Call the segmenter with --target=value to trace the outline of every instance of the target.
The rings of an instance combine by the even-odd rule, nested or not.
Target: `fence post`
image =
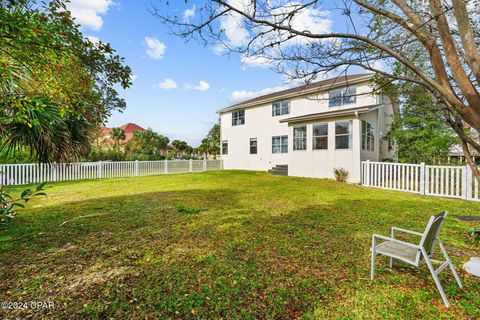
[[[365,163],[365,180],[364,182],[366,186],[370,186],[370,160],[367,160]]]
[[[193,172],[193,163],[191,158],[189,161],[189,172]]]
[[[139,161],[137,160],[135,160],[135,176],[139,176]]]
[[[469,165],[466,165],[466,195],[465,199],[470,200],[472,199],[472,180],[473,182],[472,175],[472,171]]]
[[[426,184],[425,177],[425,163],[423,162],[421,163],[420,164],[420,178],[419,176],[420,182],[420,190],[419,190],[421,195],[425,195],[425,182]]]
[[[101,179],[102,177],[103,179],[103,166],[102,161],[98,161],[98,167],[97,178]]]
[[[207,161],[205,158],[203,161],[203,171],[207,171]]]
[[[462,199],[467,199],[468,192],[467,189],[467,183],[468,169],[468,165],[467,165],[463,167],[462,174]]]
[[[430,169],[428,165],[425,166],[425,171],[424,188],[424,194],[427,195],[430,193]]]
[[[169,160],[165,159],[164,168],[164,174],[167,174],[168,172],[168,161]]]

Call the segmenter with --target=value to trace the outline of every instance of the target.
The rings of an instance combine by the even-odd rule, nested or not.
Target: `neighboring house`
[[[288,167],[288,175],[295,176],[327,178],[334,178],[334,168],[344,168],[350,172],[349,182],[360,182],[361,161],[366,160],[378,161],[393,157],[393,152],[384,139],[392,119],[392,108],[387,98],[372,94],[372,88],[369,84],[374,74],[359,74],[348,76],[338,77],[269,94],[251,99],[220,110],[221,132],[221,150],[224,169],[268,170],[275,166]]]
[[[123,140],[120,140],[120,144],[122,145],[126,143],[132,139],[133,137],[134,132],[145,131],[147,130],[134,123],[128,123],[126,124],[119,127],[119,128],[123,129],[125,133],[125,137],[127,137]],[[110,132],[112,128],[107,128],[109,127],[102,126],[100,129],[100,134],[99,141],[100,145],[110,147],[108,146],[112,146],[115,142],[110,136]]]

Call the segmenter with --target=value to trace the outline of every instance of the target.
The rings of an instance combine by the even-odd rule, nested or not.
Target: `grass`
[[[264,173],[235,171],[205,173],[51,184],[47,189],[48,197],[36,199],[11,224],[0,226],[0,301],[53,301],[56,308],[45,310],[0,310],[0,318],[28,317],[49,318],[129,319],[136,318],[212,318],[263,319],[386,318],[455,318],[480,318],[480,282],[461,270],[461,265],[480,250],[467,233],[474,223],[458,221],[453,215],[479,215],[479,203],[421,196],[344,184],[328,180],[270,176]],[[450,309],[445,308],[425,266],[417,270],[401,263],[392,271],[384,257],[379,259],[376,282],[369,281],[371,233],[389,234],[391,225],[422,231],[430,215],[442,210],[451,211],[441,235],[466,287],[459,291],[450,273],[442,273],[441,278],[452,305]]]

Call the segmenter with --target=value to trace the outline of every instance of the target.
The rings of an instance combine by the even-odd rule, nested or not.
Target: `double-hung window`
[[[280,102],[274,102],[272,105],[272,116],[276,116],[285,115],[290,113],[290,105],[289,101],[282,101]]]
[[[333,90],[329,91],[329,107],[340,106],[348,104],[351,104],[356,102],[356,88],[354,87],[348,87],[346,88]]]
[[[375,149],[375,127],[368,122],[363,120],[362,121],[362,143],[361,141],[362,149],[365,150],[370,151],[374,151]]]
[[[306,150],[306,143],[307,139],[306,134],[306,126],[298,126],[293,128],[293,150]]]
[[[222,154],[227,155],[228,153],[228,140],[224,140],[223,139],[221,148]]]
[[[232,112],[232,126],[242,125],[245,124],[245,110],[243,109],[239,110],[237,110]]]
[[[288,153],[288,136],[284,135],[285,136],[273,136],[272,139],[272,153]]]
[[[338,149],[350,149],[351,147],[351,142],[352,138],[351,134],[352,130],[352,121],[338,121],[336,122],[335,123],[335,148]]]
[[[250,141],[250,154],[257,154],[257,138],[251,138]]]
[[[324,150],[328,149],[328,123],[320,123],[318,124],[314,124],[313,127],[313,150]]]

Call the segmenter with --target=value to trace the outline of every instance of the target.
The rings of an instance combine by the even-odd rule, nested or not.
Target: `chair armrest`
[[[419,249],[420,249],[420,246],[415,244],[410,243],[400,240],[393,238],[388,237],[376,234],[373,234],[372,239],[375,244],[377,238],[382,240],[389,241],[407,246],[412,248]]]
[[[419,236],[423,236],[423,234],[421,233],[409,230],[396,227],[392,227],[391,230],[393,235],[394,231],[398,231],[406,233],[415,235]]]

